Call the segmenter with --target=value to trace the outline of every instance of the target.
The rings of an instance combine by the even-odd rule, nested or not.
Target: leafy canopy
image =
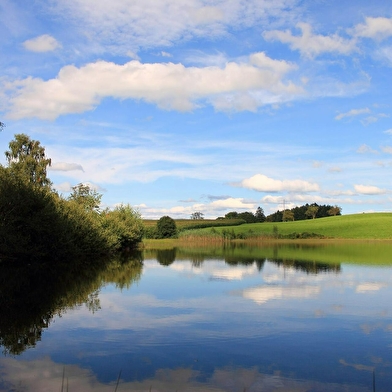
[[[87,184],[80,183],[72,188],[72,192],[68,198],[68,200],[73,201],[80,205],[82,205],[87,212],[94,211],[98,211],[100,207],[102,195],[93,189]]]
[[[39,141],[31,140],[30,137],[25,134],[16,134],[14,139],[9,144],[9,150],[5,152],[5,154],[8,164],[8,169],[14,174],[33,184],[43,186],[50,186],[51,182],[47,176],[47,167],[51,165],[51,159],[47,158],[45,154],[45,148],[41,146]]]

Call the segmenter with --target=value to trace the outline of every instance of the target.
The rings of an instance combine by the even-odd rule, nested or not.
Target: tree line
[[[336,205],[320,205],[316,203],[311,204],[306,204],[292,208],[292,209],[279,210],[267,216],[264,214],[264,210],[259,206],[255,212],[248,211],[242,212],[233,211],[229,212],[223,217],[216,218],[219,220],[228,219],[242,219],[246,223],[278,222],[287,221],[294,221],[319,218],[324,217],[341,215],[342,208]],[[198,219],[203,219],[203,214],[199,212],[196,212],[191,215],[191,219],[195,220]]]
[[[266,217],[266,221],[269,222],[296,221],[301,220],[321,218],[324,217],[341,215],[342,208],[336,205],[320,205],[316,203],[308,204],[308,203],[301,206],[298,206],[291,209],[279,210],[271,214]]]
[[[70,262],[76,260],[92,263],[103,257],[127,249],[135,248],[142,239],[143,233],[143,224],[140,214],[128,205],[121,205],[112,210],[100,208],[101,195],[85,184],[79,184],[73,187],[69,197],[65,198],[54,190],[46,171],[51,165],[51,159],[46,156],[45,148],[37,141],[24,134],[16,134],[14,139],[9,144],[9,150],[5,152],[7,166],[0,165],[0,263],[9,263],[21,261],[27,263],[35,263]]]

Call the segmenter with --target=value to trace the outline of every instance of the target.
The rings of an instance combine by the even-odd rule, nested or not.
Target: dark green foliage
[[[158,220],[157,225],[157,234],[158,238],[168,238],[176,236],[177,232],[177,229],[175,221],[170,217],[168,216],[163,216]]]
[[[65,200],[49,187],[50,181],[46,176],[46,168],[51,162],[45,156],[45,151],[39,142],[30,140],[27,135],[15,135],[16,139],[10,143],[10,151],[5,152],[10,166],[6,168],[0,165],[0,264],[6,262],[15,264],[19,263],[52,264],[57,266],[62,262],[68,263],[74,259],[88,263],[95,263],[103,256],[124,249],[135,247],[142,237],[143,227],[140,215],[127,206],[121,206],[102,215],[96,211],[102,196],[81,184],[75,187],[69,201]]]
[[[238,212],[234,211],[233,211],[231,212],[230,212],[226,214],[225,215],[225,219],[234,219],[238,218]]]
[[[97,219],[90,215],[86,214],[82,207],[70,203],[62,199],[55,193],[46,187],[36,187],[20,178],[15,176],[7,169],[0,167],[0,260],[23,260],[31,262],[38,261],[71,259],[75,257],[82,257],[90,260],[110,250],[110,244],[106,239]]]
[[[223,220],[209,221],[203,221],[196,223],[189,224],[185,227],[182,228],[182,231],[194,229],[200,229],[210,227],[219,227],[232,226],[236,226],[241,225],[246,223],[246,221],[242,219],[221,219]]]
[[[168,266],[172,264],[175,261],[176,257],[176,248],[171,248],[173,249],[167,249],[157,250],[156,258],[159,263],[160,264],[164,266]]]
[[[326,217],[331,216],[331,209],[337,215],[341,215],[341,208],[337,206],[325,205],[318,205],[316,202],[311,204],[307,204],[297,207],[295,207],[290,210],[285,211],[290,211],[294,213],[294,220],[296,221],[309,219],[316,218]],[[274,213],[267,216],[266,221],[269,222],[283,222],[283,211],[278,210]]]
[[[259,206],[256,211],[254,215],[255,215],[256,221],[257,222],[261,222],[259,223],[265,222],[266,218],[265,213],[264,215],[264,210]]]
[[[246,221],[246,223],[256,223],[257,221],[256,217],[255,216],[252,212],[243,212],[238,214],[238,218]]]
[[[143,238],[148,239],[157,239],[158,237],[157,231],[157,227],[155,226],[144,226],[143,234]]]

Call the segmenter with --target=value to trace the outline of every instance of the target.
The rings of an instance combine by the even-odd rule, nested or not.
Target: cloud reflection
[[[315,392],[364,392],[369,390],[356,385],[340,385],[309,380],[292,379],[281,375],[277,371],[273,374],[266,374],[259,371],[256,367],[250,368],[228,368],[214,368],[212,375],[203,382],[199,381],[200,372],[189,368],[165,369],[158,369],[153,377],[139,381],[132,381],[120,380],[119,390],[138,392],[171,392],[175,391],[204,392],[236,392],[245,390],[251,392],[261,391],[266,392],[303,392],[311,390]],[[2,383],[0,382],[0,390],[47,391],[59,391],[64,382],[64,388],[73,392],[110,392],[114,390],[118,374],[113,374],[113,381],[106,383],[100,382],[95,374],[90,370],[74,365],[55,363],[51,358],[48,357],[32,361],[18,361],[13,358],[0,359],[0,364],[2,368]],[[344,366],[353,366],[344,362]]]
[[[251,288],[243,291],[242,296],[252,300],[258,304],[263,304],[271,300],[286,299],[299,299],[310,298],[314,297],[320,293],[320,287],[316,286],[300,286],[296,287],[284,286],[263,286],[261,287]]]

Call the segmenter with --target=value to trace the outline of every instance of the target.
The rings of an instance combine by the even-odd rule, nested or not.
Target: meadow
[[[343,239],[374,240],[385,240],[392,239],[392,213],[365,213],[358,214],[334,216],[323,218],[285,222],[271,222],[244,224],[237,226],[206,228],[195,230],[188,230],[180,232],[179,237],[216,236],[232,233],[232,238],[246,239],[263,238],[320,238]]]
[[[318,241],[325,242],[329,240],[352,240],[367,241],[392,240],[392,213],[363,213],[297,221],[287,222],[272,222],[240,224],[236,220],[233,226],[225,220],[203,220],[195,222],[194,220],[176,220],[178,235],[175,239],[155,240],[143,239],[143,248],[164,248],[178,244],[193,243],[218,244],[229,241],[263,242],[270,241],[309,241]],[[144,226],[152,228],[155,224],[155,220],[144,221]],[[191,228],[198,226],[202,228]]]

